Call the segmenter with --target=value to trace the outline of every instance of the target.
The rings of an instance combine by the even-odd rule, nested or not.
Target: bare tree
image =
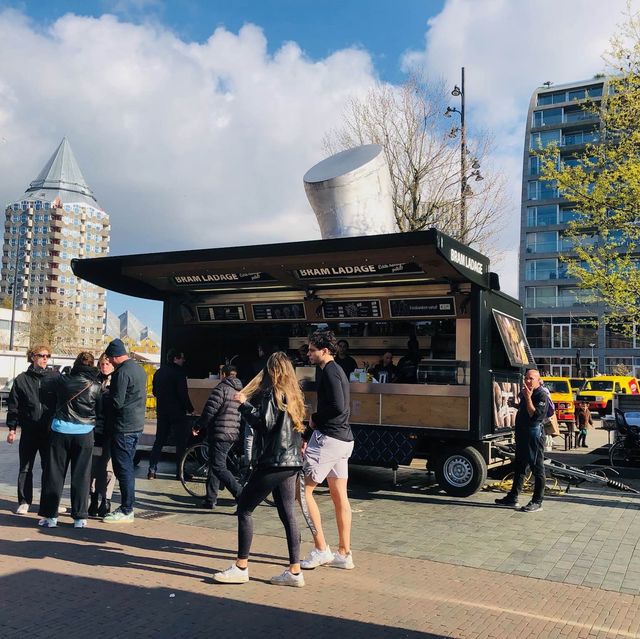
[[[74,354],[87,348],[82,344],[78,334],[79,330],[79,321],[72,310],[58,306],[54,303],[49,302],[44,304],[31,307],[31,343],[48,343],[56,354]]]
[[[392,178],[394,211],[398,228],[404,232],[434,227],[481,249],[486,249],[492,229],[502,216],[505,209],[504,178],[500,175],[486,175],[476,182],[472,176],[473,191],[468,183],[470,175],[464,176],[467,187],[465,197],[467,211],[465,228],[461,228],[461,184],[463,180],[460,157],[459,127],[447,128],[444,116],[448,100],[443,85],[428,85],[413,77],[400,87],[381,83],[369,91],[365,98],[354,97],[347,103],[342,127],[330,131],[323,140],[324,149],[330,154],[359,145],[373,143],[382,145]],[[469,166],[482,163],[491,150],[491,139],[485,134],[471,138],[469,145]]]

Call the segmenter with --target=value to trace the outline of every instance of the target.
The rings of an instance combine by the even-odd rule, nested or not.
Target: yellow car
[[[544,385],[549,391],[553,402],[555,406],[556,416],[559,422],[567,424],[575,422],[575,408],[573,392],[569,378],[563,377],[543,377]]]
[[[588,402],[590,410],[598,413],[602,416],[607,415],[612,413],[612,403],[614,393],[632,394],[635,395],[640,393],[640,386],[636,377],[626,376],[608,376],[600,375],[587,380],[581,391],[577,394],[577,401],[582,402]]]

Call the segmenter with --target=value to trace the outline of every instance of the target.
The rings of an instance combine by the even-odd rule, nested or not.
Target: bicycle
[[[616,408],[615,411],[615,422],[618,435],[616,441],[611,447],[609,453],[609,458],[610,466],[614,468],[627,467],[640,464],[640,427],[629,424],[623,412]]]
[[[206,495],[207,482],[209,465],[209,447],[207,441],[198,441],[187,448],[181,459],[179,469],[180,480],[186,492],[195,497],[204,499]],[[230,450],[227,459],[227,467],[241,483],[244,475],[243,457],[244,457],[243,445],[241,441],[235,443]]]

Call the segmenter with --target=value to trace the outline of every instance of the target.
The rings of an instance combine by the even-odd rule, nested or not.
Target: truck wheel
[[[449,495],[459,497],[467,497],[478,491],[483,485],[487,478],[487,466],[484,459],[478,450],[469,446],[464,448],[445,448],[438,457],[435,470],[436,478],[440,487]]]

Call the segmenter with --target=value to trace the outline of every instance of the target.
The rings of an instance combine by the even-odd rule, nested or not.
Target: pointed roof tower
[[[40,200],[53,202],[58,196],[63,203],[73,203],[86,204],[99,208],[95,197],[87,184],[68,141],[65,136],[56,150],[22,197],[22,200]]]

